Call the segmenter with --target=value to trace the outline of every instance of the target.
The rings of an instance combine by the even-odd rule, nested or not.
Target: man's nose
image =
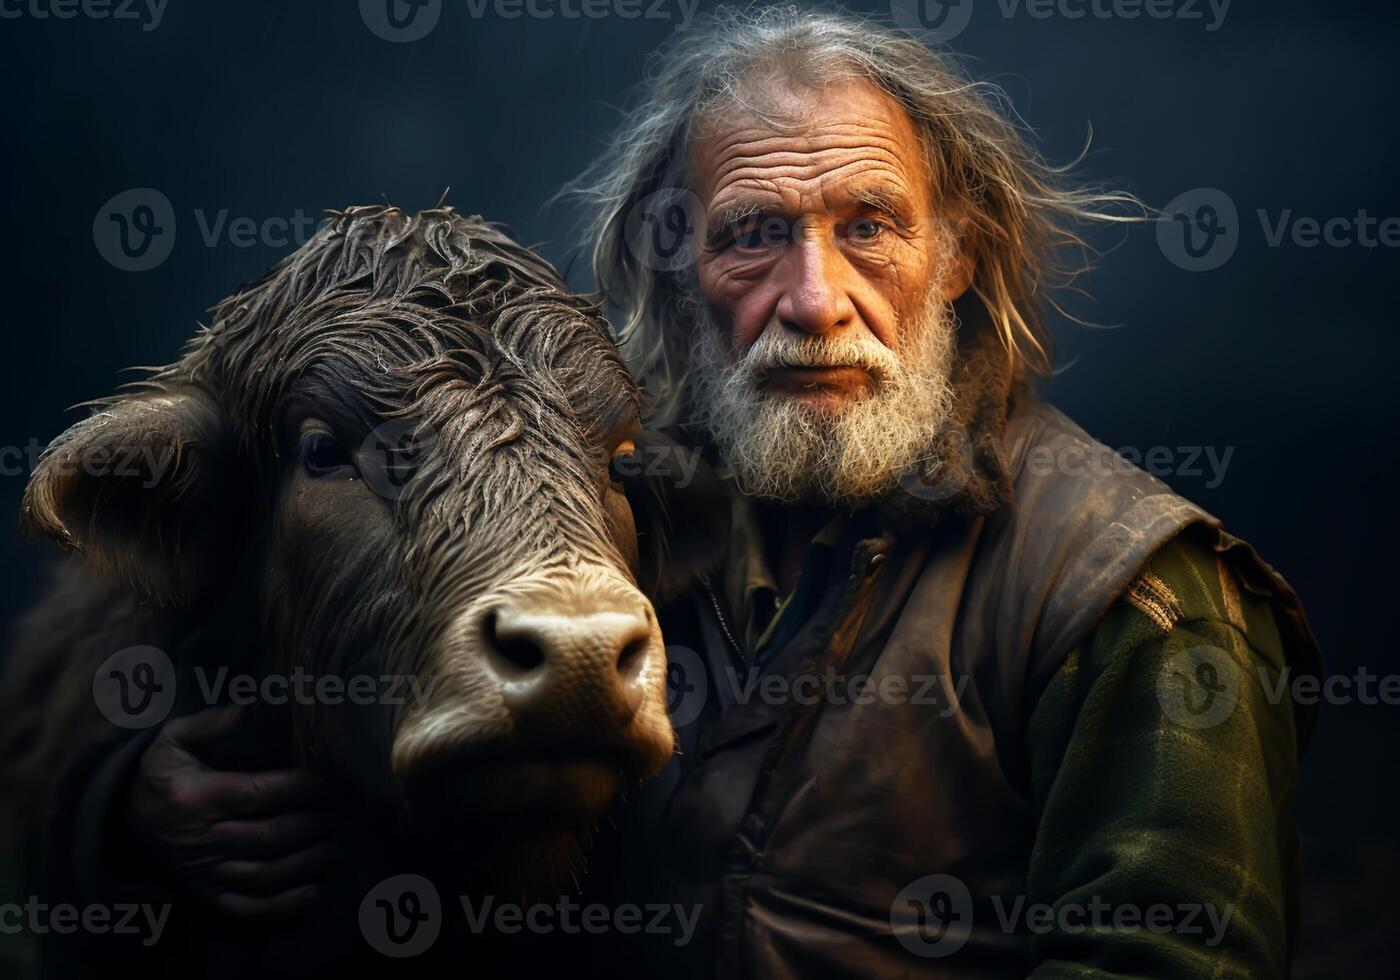
[[[855,320],[857,314],[846,287],[846,279],[852,271],[845,257],[841,255],[828,234],[813,229],[795,237],[779,273],[787,279],[776,312],[777,320],[786,328],[814,335],[819,335],[848,326]]]

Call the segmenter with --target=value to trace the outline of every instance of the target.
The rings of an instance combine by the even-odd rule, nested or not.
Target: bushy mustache
[[[870,333],[834,338],[823,336],[797,335],[785,330],[766,329],[735,366],[728,379],[729,383],[761,385],[774,370],[797,368],[860,368],[870,374],[877,384],[889,383],[902,376],[901,365],[898,356]]]

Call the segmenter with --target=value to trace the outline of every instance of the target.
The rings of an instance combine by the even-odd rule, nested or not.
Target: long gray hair
[[[862,78],[875,84],[906,110],[923,140],[933,199],[958,220],[962,243],[976,269],[971,291],[986,308],[1017,373],[1045,374],[1051,366],[1050,338],[1043,319],[1046,306],[1060,310],[1052,293],[1085,269],[1091,249],[1076,228],[1092,222],[1138,220],[1123,212],[1138,205],[1132,195],[1068,183],[1069,168],[1048,165],[1035,150],[996,86],[969,80],[953,60],[894,28],[846,14],[783,6],[749,11],[721,8],[652,57],[639,99],[601,157],[563,193],[583,199],[597,287],[621,314],[619,332],[623,352],[651,399],[650,419],[661,426],[675,422],[684,401],[693,318],[690,270],[654,262],[638,241],[636,213],[659,196],[684,194],[691,185],[688,147],[697,127],[727,108],[746,104],[744,84],[759,70],[817,85],[845,78]]]

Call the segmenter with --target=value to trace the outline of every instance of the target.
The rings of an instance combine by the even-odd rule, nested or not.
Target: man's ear
[[[730,505],[721,481],[697,449],[686,447],[660,432],[648,431],[635,436],[635,464],[622,480],[637,529],[639,560],[638,583],[643,592],[659,606],[667,604],[716,568],[721,563],[729,541]]]
[[[951,258],[951,268],[947,270],[945,278],[940,289],[941,297],[945,303],[951,303],[961,298],[970,288],[974,280],[977,267],[977,242],[974,237],[975,233],[967,219],[960,219],[955,224],[953,247],[955,251]]]
[[[208,396],[191,388],[165,392],[146,392],[114,400],[65,432],[44,451],[30,479],[22,502],[21,523],[26,531],[47,537],[64,549],[82,553],[100,570],[158,602],[172,604],[190,600],[203,590],[220,564],[220,547],[234,520],[226,504],[231,500],[232,438],[224,413]]]

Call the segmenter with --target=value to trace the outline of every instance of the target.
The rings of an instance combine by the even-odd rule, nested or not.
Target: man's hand
[[[128,816],[138,835],[169,867],[185,887],[206,898],[222,911],[236,915],[280,915],[304,908],[317,898],[316,882],[333,856],[332,815],[326,811],[328,788],[322,779],[304,768],[256,772],[222,771],[207,766],[199,754],[232,731],[242,713],[238,707],[213,708],[168,722],[143,755],[129,801]]]

